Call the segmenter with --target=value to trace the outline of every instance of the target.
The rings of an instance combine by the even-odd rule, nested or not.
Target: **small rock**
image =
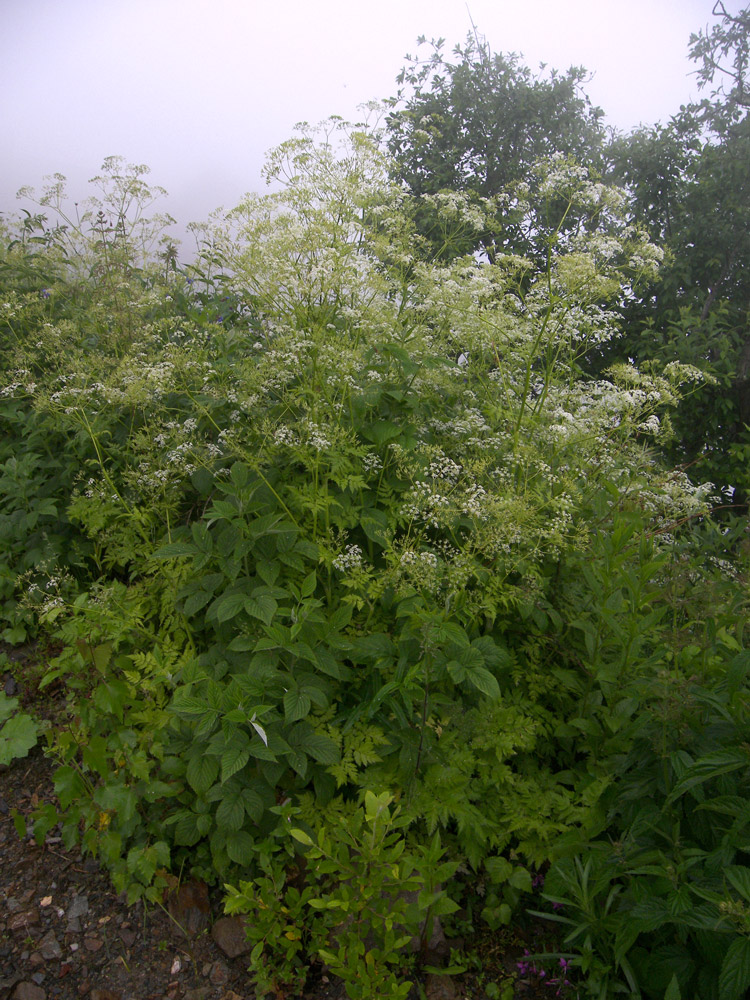
[[[36,984],[40,986],[43,982],[45,978],[44,973],[39,972],[32,975],[32,981]]]
[[[213,986],[223,986],[228,982],[229,976],[229,970],[227,966],[224,962],[217,960],[211,966],[209,974],[209,979]]]
[[[10,913],[14,913],[21,909],[21,905],[18,900],[13,897],[9,897],[6,901],[6,907]]]
[[[7,815],[9,811],[9,806],[5,799],[0,795],[0,814]]]
[[[72,934],[76,933],[80,933],[81,929],[81,924],[79,919],[77,917],[67,920],[66,933]]]
[[[62,949],[55,936],[54,932],[50,930],[39,942],[38,947],[41,954],[46,961],[60,959],[62,956]]]
[[[458,994],[456,986],[451,976],[431,973],[427,975],[425,986],[425,993],[427,1000],[455,1000]]]
[[[27,982],[22,982],[17,985],[13,995],[13,1000],[46,1000],[46,991],[33,983]]]
[[[84,895],[82,895],[74,898],[74,899],[66,911],[66,915],[69,921],[79,918],[87,914],[89,910],[88,898]]]
[[[208,926],[210,907],[208,886],[204,881],[191,880],[171,892],[168,897],[168,910],[177,927],[184,934],[189,937],[194,937]]]
[[[107,989],[95,988],[91,992],[91,1000],[122,1000],[121,994],[113,992]]]
[[[14,678],[10,675],[5,675],[3,690],[6,696],[10,698],[15,696],[18,691],[18,686]]]
[[[94,937],[88,936],[84,938],[84,946],[87,951],[94,953],[99,951],[103,947],[103,942],[101,939]]]
[[[126,948],[131,948],[136,940],[136,932],[129,928],[122,926],[119,931],[119,935]]]
[[[199,988],[188,989],[184,995],[183,1000],[207,1000],[212,991],[211,991],[210,987],[197,987]]]
[[[227,957],[235,958],[251,951],[253,946],[247,939],[246,928],[246,921],[243,917],[232,916],[221,918],[214,923],[211,934],[214,941]]]
[[[38,952],[33,952],[29,958],[29,964],[34,967],[38,967],[45,964],[45,960],[42,955]]]
[[[13,914],[8,921],[7,926],[8,930],[15,933],[28,931],[29,927],[40,924],[40,917],[39,912],[35,909],[17,912]]]

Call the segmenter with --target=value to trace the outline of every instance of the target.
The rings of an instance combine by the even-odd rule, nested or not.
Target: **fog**
[[[378,4],[353,0],[79,0],[0,0],[0,126],[0,212],[18,211],[15,193],[23,184],[41,188],[43,177],[57,171],[67,176],[70,194],[79,200],[88,194],[86,183],[107,156],[118,155],[151,168],[150,180],[170,191],[163,208],[180,221],[203,220],[213,208],[233,206],[246,191],[262,189],[261,169],[266,150],[289,137],[300,120],[315,122],[334,114],[357,121],[361,103],[393,95],[406,52],[416,53],[416,36],[445,37],[447,49],[464,40],[474,24],[496,52],[520,52],[531,68],[585,66],[591,74],[587,90],[593,102],[605,110],[607,124],[622,130],[665,119],[698,94],[687,53],[689,35],[711,21],[712,0],[470,0],[380,0]]]

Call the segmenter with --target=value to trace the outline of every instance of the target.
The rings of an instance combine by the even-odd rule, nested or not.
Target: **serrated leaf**
[[[729,866],[724,869],[724,874],[732,885],[743,898],[750,903],[750,869],[742,866]]]
[[[292,722],[297,721],[305,717],[309,712],[311,708],[311,700],[309,696],[298,690],[294,689],[286,692],[283,699],[285,716],[286,722]]]
[[[204,795],[215,781],[219,773],[219,762],[217,758],[208,756],[201,752],[191,757],[186,769],[186,779],[197,794]]]
[[[259,594],[255,596],[248,596],[244,598],[244,607],[248,614],[260,620],[266,625],[270,625],[277,610],[278,606],[276,600],[271,596],[267,594]]]
[[[496,678],[486,668],[480,667],[466,672],[466,679],[483,694],[492,699],[496,699],[500,697],[500,689]]]
[[[230,788],[218,806],[216,814],[216,822],[219,828],[232,832],[238,831],[242,827],[245,811],[241,789]]]
[[[182,612],[186,617],[190,617],[205,606],[212,598],[211,594],[203,590],[199,590],[185,599],[183,606]]]
[[[724,774],[746,767],[750,764],[750,756],[746,751],[739,749],[719,750],[708,754],[696,761],[687,771],[684,776],[675,786],[667,799],[665,804],[670,804],[676,799],[690,789],[706,781]]]
[[[0,765],[7,765],[14,759],[26,757],[37,741],[38,725],[29,715],[22,713],[5,722],[0,731]]]
[[[250,755],[249,749],[242,745],[232,745],[225,750],[221,757],[221,782],[223,784],[236,773],[242,769],[248,762]]]
[[[664,1000],[682,1000],[678,981],[676,973],[674,973],[665,993]]]
[[[194,556],[198,551],[195,546],[190,543],[184,542],[172,542],[160,548],[152,554],[152,558],[157,559],[165,559]]]
[[[746,937],[740,937],[732,942],[725,956],[719,977],[719,1000],[741,1000],[750,986],[750,940]]]
[[[235,592],[221,595],[213,604],[211,610],[220,624],[232,619],[245,609],[246,595],[239,592]]]
[[[311,733],[305,740],[302,748],[319,763],[327,765],[337,763],[340,759],[340,754],[338,746],[330,738],[318,733]]]
[[[245,867],[249,866],[255,855],[254,840],[247,831],[239,830],[228,835],[226,841],[226,847],[228,855],[232,861]]]

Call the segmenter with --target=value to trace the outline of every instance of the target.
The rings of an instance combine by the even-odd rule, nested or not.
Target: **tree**
[[[745,504],[750,486],[750,333],[747,326],[750,303],[750,100],[747,89],[748,46],[750,42],[750,8],[731,16],[719,1],[713,6],[720,23],[691,37],[691,57],[700,64],[697,74],[700,86],[707,87],[721,77],[711,97],[685,107],[665,125],[637,131],[612,143],[612,179],[626,186],[632,197],[632,220],[647,227],[651,238],[667,246],[669,262],[659,282],[626,312],[626,352],[638,361],[648,358],[675,359],[708,369],[716,383],[682,406],[675,418],[676,439],[671,458],[700,468],[700,476],[735,490],[735,501]]]
[[[494,198],[517,182],[526,180],[535,163],[561,153],[590,168],[600,165],[604,134],[601,109],[593,107],[582,90],[587,71],[577,66],[562,74],[554,70],[545,76],[543,65],[537,76],[514,55],[493,54],[486,42],[470,35],[465,46],[454,48],[455,62],[445,57],[442,40],[431,41],[432,51],[426,60],[410,56],[397,81],[401,87],[393,105],[403,104],[387,117],[388,146],[396,161],[395,176],[410,193],[419,197],[448,189],[475,197]],[[426,203],[418,214],[417,225],[437,256],[447,258],[482,249],[492,261],[500,251],[528,254],[539,250],[533,234],[508,221],[512,202],[499,201],[496,212],[504,221],[479,232],[455,227],[448,231],[436,220],[434,208]]]

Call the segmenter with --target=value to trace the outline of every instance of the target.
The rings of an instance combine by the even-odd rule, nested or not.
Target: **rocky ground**
[[[93,859],[84,857],[76,850],[65,850],[53,830],[40,847],[30,835],[20,839],[12,819],[13,810],[25,816],[53,796],[52,763],[37,746],[29,756],[0,767],[0,1000],[256,1000],[247,970],[247,945],[238,918],[223,917],[220,891],[212,891],[202,882],[184,882],[160,907],[130,906],[114,891],[108,877]],[[496,985],[512,983],[513,1000],[547,1000],[575,993],[550,984],[523,961],[525,934],[514,931],[479,943],[473,951],[481,953],[484,973],[461,976],[427,975],[412,994],[430,1000],[486,1000],[509,996]],[[342,1000],[346,996],[341,984],[315,969],[303,1000]]]

